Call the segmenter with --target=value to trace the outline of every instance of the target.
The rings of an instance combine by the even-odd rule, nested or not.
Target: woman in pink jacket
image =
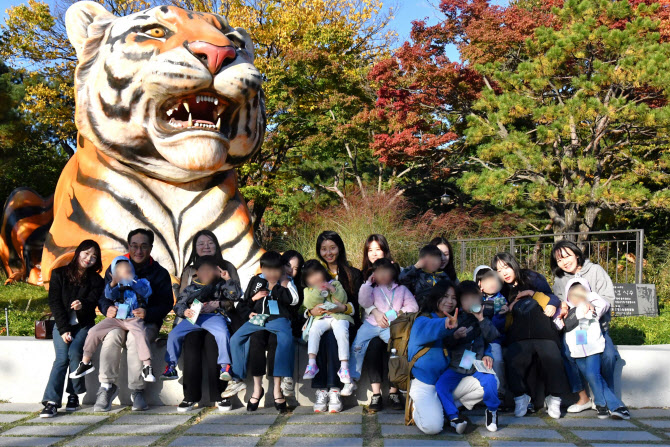
[[[347,391],[349,396],[356,388],[355,382],[360,379],[363,363],[369,342],[378,336],[384,343],[388,343],[390,336],[389,324],[401,313],[418,312],[418,304],[409,290],[404,286],[397,284],[398,268],[392,261],[386,258],[377,259],[372,265],[370,278],[361,286],[359,293],[359,304],[368,314],[358,331],[350,351],[350,363],[349,367],[352,382],[343,388],[342,395]],[[384,355],[379,355],[375,361],[368,361],[367,366],[373,392],[369,410],[378,411],[382,409],[381,384],[386,364]],[[392,387],[390,391],[389,399],[394,408],[403,406],[397,389]]]

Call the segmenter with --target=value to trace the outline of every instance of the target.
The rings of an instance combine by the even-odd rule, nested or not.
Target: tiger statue
[[[103,265],[107,266],[113,258],[126,252],[126,233],[135,228],[149,228],[157,235],[151,255],[174,276],[179,277],[188,258],[194,234],[201,229],[213,230],[221,244],[224,257],[240,269],[240,275],[250,277],[262,252],[255,240],[249,211],[239,191],[235,167],[245,162],[259,150],[263,141],[266,121],[262,77],[254,64],[253,44],[245,29],[231,27],[224,17],[214,14],[195,12],[172,6],[159,6],[123,17],[116,17],[98,3],[82,0],[69,7],[65,16],[66,31],[78,58],[74,79],[76,105],[75,120],[78,130],[77,151],[61,173],[54,196],[54,220],[45,242],[42,257],[42,276],[45,283],[49,280],[51,270],[69,262],[77,245],[84,239],[95,239],[102,248]]]

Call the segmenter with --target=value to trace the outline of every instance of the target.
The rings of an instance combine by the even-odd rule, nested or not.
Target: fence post
[[[3,309],[5,310],[6,328],[6,336],[9,336],[8,316],[8,308]]]
[[[640,229],[637,233],[638,239],[637,243],[636,264],[636,268],[635,277],[638,284],[643,282],[643,264],[644,260],[643,258],[644,238],[644,230]]]
[[[514,238],[511,237],[509,243],[509,250],[510,254],[514,256],[514,251],[515,247]]]
[[[465,240],[460,242],[461,254],[461,260],[460,264],[461,268],[461,273],[464,273],[466,270],[466,244]]]

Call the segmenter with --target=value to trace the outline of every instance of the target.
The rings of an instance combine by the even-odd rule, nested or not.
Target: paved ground
[[[509,415],[501,415],[499,432],[490,433],[482,425],[482,409],[466,413],[472,423],[464,436],[444,432],[436,436],[424,436],[414,427],[403,426],[403,414],[386,411],[370,415],[361,407],[350,408],[339,414],[313,414],[310,407],[298,407],[291,413],[279,416],[273,408],[260,409],[255,413],[247,413],[243,408],[227,413],[220,413],[210,407],[184,414],[176,412],[176,407],[157,407],[145,412],[132,412],[126,407],[118,407],[108,414],[93,413],[90,407],[71,415],[60,414],[54,419],[41,419],[37,417],[42,406],[38,404],[0,404],[0,446],[217,446],[340,447],[368,446],[385,447],[429,446],[452,447],[480,446],[503,447],[635,446],[642,445],[670,446],[670,409],[641,409],[632,411],[634,418],[630,421],[598,420],[592,411],[554,421],[544,414],[517,419]]]

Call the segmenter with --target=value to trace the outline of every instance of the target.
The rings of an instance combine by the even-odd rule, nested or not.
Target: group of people
[[[440,433],[446,421],[459,434],[468,426],[458,409],[484,402],[486,429],[497,431],[498,412],[509,402],[518,418],[545,405],[551,418],[560,418],[562,398],[574,393],[579,397],[566,411],[578,412],[593,408],[599,418],[629,419],[629,411],[614,393],[614,374],[618,353],[609,336],[610,308],[614,300],[613,283],[603,268],[589,261],[577,245],[564,239],[553,247],[551,264],[555,278],[553,290],[541,274],[522,268],[511,253],[498,253],[489,264],[475,268],[472,279],[458,281],[451,244],[438,236],[420,250],[416,264],[402,269],[394,260],[384,235],[371,234],[364,243],[362,269],[351,266],[341,236],[330,230],[318,235],[314,259],[305,261],[301,253],[268,251],[261,256],[258,274],[242,285],[236,267],[223,259],[216,236],[205,229],[194,236],[191,256],[174,292],[169,273],[150,257],[154,236],[150,230],[136,229],[128,234],[128,254],[115,258],[101,279],[101,248],[92,240],[82,241],[69,265],[53,270],[48,299],[56,323],[54,331],[55,360],[44,395],[42,417],[53,417],[61,405],[66,380],[68,397],[65,411],[79,410],[79,395],[85,392],[84,376],[96,370],[91,359],[100,344],[99,385],[94,411],[109,411],[117,394],[121,348],[127,346],[129,386],[134,410],[148,409],[143,393],[147,381],[183,379],[184,398],[177,409],[189,412],[202,398],[203,357],[207,372],[208,398],[221,411],[232,410],[232,398],[247,388],[245,378],[253,376],[253,387],[246,410],[256,411],[264,394],[262,376],[272,377],[274,405],[279,412],[287,411],[286,397],[294,394],[294,355],[296,342],[307,343],[308,363],[302,377],[315,389],[314,412],[340,412],[343,397],[353,395],[365,369],[372,389],[369,411],[383,410],[382,384],[389,381],[389,339],[399,337],[401,325],[412,324],[405,339],[410,384],[389,383],[387,402],[394,410],[406,408],[419,429],[428,434]],[[175,312],[176,322],[168,336],[164,372],[157,378],[150,347],[169,311]],[[95,325],[96,307],[106,317]],[[178,359],[183,356],[183,367],[178,372]]]

